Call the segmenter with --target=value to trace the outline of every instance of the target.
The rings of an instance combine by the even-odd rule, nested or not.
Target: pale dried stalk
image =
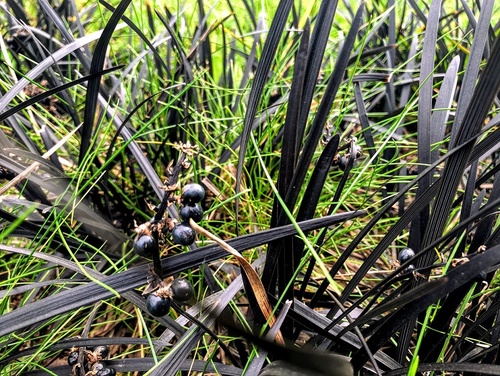
[[[246,275],[249,281],[261,311],[271,327],[276,323],[276,319],[273,313],[273,310],[270,304],[264,287],[257,273],[246,259],[235,249],[218,237],[200,226],[191,218],[190,221],[190,226],[197,232],[212,240],[237,259],[241,268]],[[278,331],[275,338],[278,343],[284,346],[284,340],[280,331]]]

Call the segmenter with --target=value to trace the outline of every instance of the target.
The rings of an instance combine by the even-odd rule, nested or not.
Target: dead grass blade
[[[267,297],[267,293],[257,273],[250,264],[238,251],[222,240],[200,226],[191,218],[190,223],[191,227],[197,232],[215,242],[221,247],[237,259],[239,264],[249,281],[253,291],[252,291],[257,301],[261,311],[271,327],[273,327],[276,321],[272,308]],[[279,331],[276,335],[276,341],[281,344],[284,344],[284,339]]]

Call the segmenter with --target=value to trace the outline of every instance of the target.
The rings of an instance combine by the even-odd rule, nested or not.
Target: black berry
[[[180,302],[185,302],[191,299],[194,295],[192,286],[190,282],[185,279],[179,278],[181,279],[175,279],[172,283],[170,287],[171,292],[174,299]]]
[[[197,203],[193,205],[185,205],[181,207],[180,211],[180,215],[183,221],[189,223],[189,219],[191,218],[196,222],[200,222],[203,218],[203,214],[204,214],[203,210],[200,205]]]
[[[409,260],[415,256],[415,252],[410,248],[403,248],[398,255],[398,260],[401,264]]]
[[[338,159],[338,165],[341,170],[344,171],[347,167],[349,161],[349,157],[344,155]]]
[[[102,369],[98,371],[95,375],[96,376],[115,376],[116,374],[116,372],[114,368],[102,368]]]
[[[152,255],[152,253],[156,246],[156,243],[154,239],[151,235],[141,235],[134,243],[134,249],[135,253],[139,255],[144,257],[148,257]]]
[[[205,192],[204,188],[200,185],[195,183],[191,184],[187,184],[185,187],[184,185],[181,196],[181,202],[184,204],[193,204],[201,202],[205,196]]]
[[[77,351],[72,351],[68,356],[68,360],[67,358],[68,365],[72,367],[78,363],[79,352]]]
[[[403,270],[402,274],[405,274],[415,271],[415,266],[412,264],[411,263],[408,267]]]
[[[104,369],[104,365],[101,363],[95,363],[92,367],[92,371],[96,373],[96,374],[100,371]]]
[[[169,312],[170,306],[170,299],[166,298],[166,299],[160,297],[154,294],[149,294],[146,301],[146,307],[149,313],[154,316],[161,317],[165,315]]]
[[[194,242],[196,234],[194,230],[186,223],[178,223],[172,230],[172,237],[175,244],[185,245],[186,246],[190,245]]]
[[[93,352],[102,359],[106,358],[108,356],[109,352],[109,350],[107,346],[96,346]]]

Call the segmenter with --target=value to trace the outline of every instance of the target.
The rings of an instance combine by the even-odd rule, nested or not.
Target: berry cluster
[[[164,282],[162,271],[159,251],[165,241],[165,236],[171,231],[172,243],[187,246],[193,244],[197,233],[190,225],[190,220],[198,222],[203,219],[203,210],[200,204],[205,196],[205,190],[201,185],[193,183],[184,186],[180,198],[173,195],[178,188],[176,181],[180,166],[185,154],[183,154],[175,173],[172,171],[165,187],[166,193],[159,207],[155,208],[156,213],[153,219],[135,228],[137,235],[133,245],[135,253],[140,256],[152,258],[154,267],[149,278],[149,283],[143,294],[147,295],[146,304],[147,311],[153,316],[162,317],[168,313],[172,304],[178,308],[177,303],[188,302],[193,296],[193,290],[191,285],[187,280],[181,279],[167,278]],[[164,215],[168,206],[177,201],[181,204],[179,215],[181,222]]]
[[[189,224],[189,220],[192,218],[195,222],[200,222],[203,217],[203,210],[200,205],[200,203],[206,195],[204,189],[201,185],[193,183],[194,184],[188,184],[182,189],[181,200],[180,216],[183,222],[176,224],[172,230],[172,239],[175,244],[186,245],[190,245],[194,242],[196,233]]]
[[[68,357],[67,361],[69,366],[73,367],[74,374],[77,374],[76,369],[78,367],[83,367],[87,376],[115,376],[116,372],[114,368],[105,367],[100,361],[106,358],[109,354],[109,350],[107,346],[97,346],[93,348],[86,348],[83,352],[83,359],[81,363],[79,363],[79,359],[80,353],[78,349],[73,348]]]
[[[152,257],[153,252],[157,250],[159,245],[153,234],[154,229],[161,229],[160,245],[165,232],[171,230],[173,243],[186,246],[193,244],[196,234],[189,224],[191,218],[196,222],[200,222],[203,218],[204,213],[200,203],[205,196],[205,190],[201,185],[193,183],[185,185],[180,198],[181,206],[179,214],[182,221],[179,223],[170,219],[166,221],[162,220],[153,225],[153,222],[148,222],[140,226],[135,230],[138,234],[133,245],[135,253],[143,257]]]
[[[415,256],[415,252],[410,248],[404,248],[399,252],[398,257],[398,261],[402,264],[413,258]],[[410,272],[414,270],[415,268],[414,264],[410,264],[403,272],[404,273]]]
[[[186,302],[193,297],[193,288],[189,281],[181,278],[179,279],[174,279],[170,282],[161,282],[158,290],[148,295],[146,302],[146,308],[151,315],[158,317],[162,317],[168,313],[171,305],[171,300],[181,303]]]

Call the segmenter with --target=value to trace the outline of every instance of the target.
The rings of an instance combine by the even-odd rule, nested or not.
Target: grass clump
[[[97,367],[120,374],[173,375],[183,372],[232,375],[307,374],[397,374],[454,373],[498,374],[497,292],[500,251],[498,244],[498,105],[500,52],[498,6],[494,1],[452,3],[435,1],[343,2],[219,2],[136,3],[128,0],[113,3],[40,0],[38,10],[24,3],[8,2],[3,6],[0,75],[0,219],[0,364],[5,374],[104,374]],[[181,191],[198,183],[204,195]]]

